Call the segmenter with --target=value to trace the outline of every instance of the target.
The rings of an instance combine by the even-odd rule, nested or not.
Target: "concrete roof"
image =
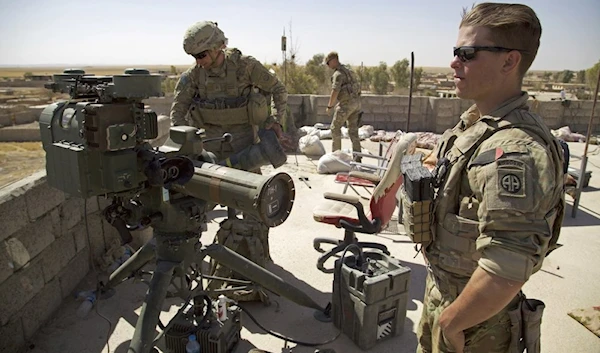
[[[563,246],[550,255],[544,262],[543,268],[526,283],[524,290],[527,296],[543,300],[546,304],[542,325],[542,353],[584,352],[600,352],[600,339],[566,314],[571,310],[600,305],[600,160],[597,146],[590,146],[588,170],[593,171],[590,186],[584,190],[576,219],[571,217],[572,201],[568,196],[568,206],[560,241]],[[301,155],[297,157],[298,166],[294,155],[288,155],[288,163],[278,170],[288,172],[294,179],[296,190],[296,200],[290,217],[284,224],[270,230],[271,252],[274,262],[267,268],[308,294],[317,302],[324,305],[331,300],[333,275],[321,273],[315,266],[319,253],[313,249],[313,237],[343,238],[343,230],[313,221],[312,210],[326,191],[341,192],[344,185],[334,183],[334,175],[321,175],[316,173],[317,162]],[[99,303],[98,312],[111,322],[111,326],[94,311],[83,320],[74,315],[79,303],[70,298],[65,301],[50,323],[42,327],[33,340],[31,353],[74,352],[107,352],[106,341],[108,336],[111,352],[126,352],[147,288],[144,284],[127,282],[118,287],[116,295]],[[378,344],[371,352],[392,353],[404,353],[415,352],[417,341],[416,331],[421,313],[426,271],[422,257],[416,255],[413,245],[405,235],[386,232],[377,235],[358,234],[360,240],[384,243],[394,256],[412,269],[404,334]],[[335,337],[338,332],[332,324],[316,321],[313,317],[313,310],[301,307],[283,298],[272,296],[272,300],[279,304],[266,307],[259,303],[246,305],[262,325],[279,333],[301,341],[322,342]],[[234,352],[244,353],[255,347],[278,353],[283,351],[284,341],[264,333],[243,314],[241,335],[242,341]],[[337,340],[320,348],[333,348],[339,353],[362,352],[346,336],[341,335]],[[181,301],[170,299],[165,302],[161,319],[165,324],[178,308]],[[202,237],[203,244],[211,242],[220,219],[216,219]],[[94,287],[95,276],[91,273],[78,288],[89,289]],[[569,143],[573,155],[582,155],[584,143]],[[316,349],[290,344],[294,353],[312,353]],[[376,143],[363,142],[363,146],[376,153]],[[308,177],[311,188],[297,178]],[[579,160],[572,158],[571,166],[579,168]],[[342,147],[349,148],[351,143],[345,138]],[[325,147],[330,151],[331,141],[324,141]]]

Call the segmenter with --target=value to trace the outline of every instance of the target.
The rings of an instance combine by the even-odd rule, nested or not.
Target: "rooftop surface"
[[[542,270],[532,276],[523,288],[528,297],[543,300],[546,305],[542,325],[542,353],[584,352],[600,352],[600,338],[566,314],[572,310],[600,305],[600,160],[599,146],[589,146],[587,170],[592,171],[590,185],[583,191],[576,218],[571,217],[573,201],[567,196],[568,205],[559,243],[563,245],[545,260]],[[296,190],[296,198],[292,212],[286,222],[270,231],[271,256],[275,261],[266,268],[306,293],[324,307],[331,299],[333,275],[320,272],[315,266],[319,253],[313,249],[313,237],[343,238],[343,230],[313,220],[312,211],[324,192],[342,192],[343,185],[334,183],[334,175],[321,175],[316,172],[317,161],[300,155],[289,155],[287,164],[276,170],[289,173],[293,178]],[[114,296],[99,302],[98,308],[82,320],[75,315],[79,303],[68,297],[48,324],[42,327],[32,341],[28,352],[37,353],[83,353],[126,352],[143,302],[147,286],[129,281],[119,286]],[[421,313],[426,271],[422,257],[417,255],[408,237],[399,233],[403,230],[401,225],[398,232],[387,231],[377,235],[358,234],[359,240],[379,242],[386,245],[393,256],[411,269],[411,275],[406,318],[403,335],[378,343],[370,352],[391,353],[404,353],[415,352],[417,344],[416,330]],[[313,309],[301,307],[281,297],[272,296],[273,305],[267,307],[258,302],[245,305],[262,325],[279,333],[300,341],[325,342],[336,336],[339,331],[330,323],[321,323],[313,318]],[[267,334],[242,313],[241,341],[234,353],[245,353],[254,347],[275,353],[284,352],[284,341]],[[362,352],[346,335],[341,335],[338,339],[319,348],[333,348],[339,353]],[[161,320],[166,323],[180,307],[181,300],[169,299],[164,304]],[[584,143],[570,143],[572,157],[570,166],[580,168],[581,161],[575,157],[583,155]],[[201,239],[204,244],[211,243],[220,219],[212,221]],[[95,275],[91,272],[77,289],[94,289]],[[316,349],[288,343],[294,353],[312,353]],[[363,147],[377,154],[377,144],[364,140]],[[343,139],[343,148],[350,148],[350,140]],[[324,140],[327,151],[331,150],[331,141]],[[308,177],[308,185],[298,178]],[[273,170],[263,169],[264,174]]]

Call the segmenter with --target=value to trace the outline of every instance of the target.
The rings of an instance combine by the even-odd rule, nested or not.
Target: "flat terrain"
[[[45,151],[43,150],[41,142],[14,142],[6,143],[0,143],[0,188],[4,187],[9,184],[19,180],[36,172],[45,168]]]

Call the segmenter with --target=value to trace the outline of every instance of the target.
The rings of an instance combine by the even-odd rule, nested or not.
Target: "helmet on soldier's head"
[[[190,55],[194,55],[206,50],[215,48],[227,43],[227,39],[222,31],[218,28],[217,23],[209,21],[202,21],[196,23],[187,29],[184,36],[183,46],[186,53]]]
[[[332,51],[325,57],[324,62],[326,64],[328,64],[329,61],[333,59],[339,60],[338,55],[338,53],[334,51]]]

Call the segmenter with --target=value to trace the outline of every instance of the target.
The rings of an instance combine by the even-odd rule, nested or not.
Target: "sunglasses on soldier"
[[[499,52],[508,52],[516,50],[516,51],[525,52],[518,49],[512,49],[503,47],[495,46],[462,46],[460,47],[453,47],[453,56],[458,57],[462,62],[466,62],[472,60],[476,57],[476,53],[480,51]]]
[[[192,56],[196,59],[202,59],[207,56],[209,51],[207,50],[201,52],[196,54],[192,54]]]

